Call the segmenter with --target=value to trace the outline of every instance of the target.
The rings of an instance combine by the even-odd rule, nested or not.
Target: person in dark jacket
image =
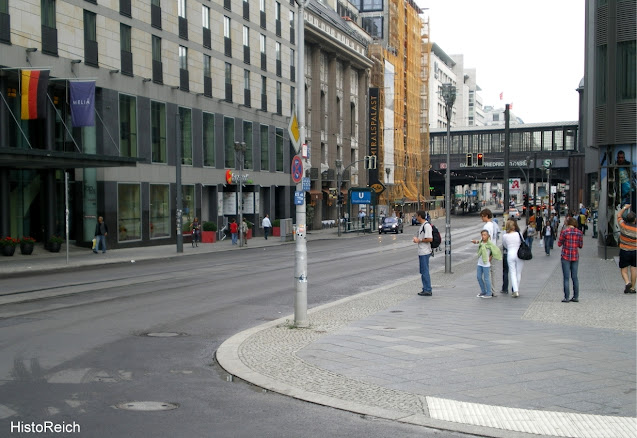
[[[108,234],[108,228],[104,221],[103,217],[101,215],[98,219],[98,223],[96,224],[95,233],[96,244],[92,251],[97,254],[101,245],[102,248],[102,253],[106,253],[106,237]]]

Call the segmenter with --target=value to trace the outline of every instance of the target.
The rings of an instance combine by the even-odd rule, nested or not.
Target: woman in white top
[[[505,228],[506,232],[502,238],[502,246],[507,249],[507,260],[509,272],[509,280],[513,290],[512,297],[519,297],[519,286],[521,279],[521,274],[523,267],[523,261],[516,256],[522,240],[519,232],[520,230],[516,220],[507,220]]]

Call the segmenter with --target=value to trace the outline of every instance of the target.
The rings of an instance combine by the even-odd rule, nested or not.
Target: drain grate
[[[178,408],[180,404],[174,403],[165,402],[149,401],[135,401],[133,402],[126,402],[118,404],[115,407],[119,409],[137,411],[157,411],[172,410]]]
[[[149,332],[151,333],[147,333],[143,336],[154,337],[173,337],[184,336],[186,335],[182,333],[170,332]]]

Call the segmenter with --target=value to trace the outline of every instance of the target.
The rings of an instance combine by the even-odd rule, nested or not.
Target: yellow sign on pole
[[[298,153],[300,149],[300,130],[297,117],[296,116],[296,107],[295,107],[292,114],[288,128],[288,131],[296,153]]]

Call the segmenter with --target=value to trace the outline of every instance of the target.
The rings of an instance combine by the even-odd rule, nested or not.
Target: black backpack
[[[432,237],[433,239],[431,243],[430,241],[430,245],[432,249],[435,249],[439,247],[441,243],[441,235],[439,231],[436,226],[430,223],[429,223],[432,228]],[[424,223],[423,226],[424,228]]]

